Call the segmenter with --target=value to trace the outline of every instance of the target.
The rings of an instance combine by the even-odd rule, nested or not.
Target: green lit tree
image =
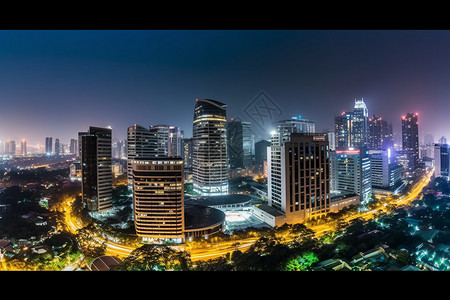
[[[307,271],[311,270],[311,265],[319,261],[317,257],[314,253],[310,252],[306,252],[301,255],[291,260],[286,264],[285,269],[287,271]]]

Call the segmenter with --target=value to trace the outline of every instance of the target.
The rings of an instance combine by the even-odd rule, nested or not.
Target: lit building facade
[[[148,158],[142,157],[132,159],[133,193],[134,222],[137,235],[143,238],[144,241],[166,241],[168,240],[180,243],[184,241],[184,187],[183,160],[180,158]]]
[[[127,128],[127,174],[128,184],[131,188],[133,183],[132,172],[132,162],[135,158],[142,157],[157,157],[158,151],[158,143],[157,134],[142,126],[136,124]]]
[[[88,132],[80,132],[79,135],[81,138],[81,165],[82,187],[82,197],[84,205],[91,212],[103,212],[112,208],[112,175],[111,138],[112,130],[109,128],[91,127]]]
[[[419,141],[418,118],[418,113],[408,113],[402,117],[402,149],[408,157],[408,168],[409,176],[411,176],[414,171],[418,166],[419,158]]]
[[[387,122],[387,121],[382,119],[382,117],[373,115],[373,117],[369,118],[369,123],[368,121],[369,126],[368,149],[379,150],[386,149],[390,148],[393,149],[393,139],[392,124]]]
[[[449,147],[448,144],[440,143],[436,143],[438,144],[434,144],[434,161],[435,159],[434,168],[435,166],[434,175],[436,177],[445,177],[448,181],[450,174],[449,172],[450,170]]]
[[[369,152],[361,148],[351,148],[337,148],[335,151],[331,152],[331,169],[332,173],[331,178],[331,188],[333,192],[344,194],[355,194],[360,196],[361,202],[365,202],[369,201],[372,193],[371,170],[371,166]]]
[[[369,153],[371,164],[371,179],[373,188],[389,189],[397,185],[401,180],[402,166],[394,161],[391,157],[391,150],[389,149],[387,150],[370,150]]]
[[[55,141],[54,154],[56,155],[60,155],[61,149],[60,142],[58,138],[56,138]]]
[[[23,139],[21,141],[21,155],[23,156],[27,156],[27,148],[26,141],[27,140]]]
[[[46,137],[45,144],[45,152],[47,155],[51,155],[53,154],[52,145],[52,137]]]
[[[362,98],[360,99],[355,99],[355,103],[353,112],[344,112],[339,116],[335,116],[335,130],[336,148],[355,147],[367,147],[368,143],[368,135],[369,131],[368,122],[368,110],[366,104]]]
[[[280,134],[274,134],[272,141],[271,151],[268,157],[268,205],[285,215],[285,222],[291,224],[299,223],[312,218],[320,217],[328,213],[330,208],[330,177],[329,144],[327,140],[326,134],[298,133],[291,133],[288,139],[280,143]]]
[[[193,129],[193,191],[203,196],[224,195],[228,194],[228,179],[227,156],[226,108],[226,105],[218,101],[209,99],[196,99],[196,103],[194,112]]]

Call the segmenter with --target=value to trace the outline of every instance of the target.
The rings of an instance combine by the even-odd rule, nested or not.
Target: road
[[[250,248],[259,238],[249,238],[241,240],[222,242],[209,245],[205,247],[193,248],[191,249],[185,246],[178,246],[177,249],[186,250],[191,254],[191,260],[194,261],[211,259],[223,256],[238,249],[243,252]],[[419,182],[416,183],[408,194],[401,197],[391,203],[399,206],[407,204],[419,198],[423,189],[429,182],[434,171],[432,168]],[[129,255],[135,248],[110,241],[104,239],[96,238],[99,243],[105,242],[106,246],[106,254],[118,257],[123,259]],[[367,220],[372,219],[378,212],[387,210],[385,206],[381,206],[381,207],[367,211],[361,212],[348,217],[343,220],[347,222],[357,218],[363,218]],[[315,232],[317,237],[322,235],[327,232],[335,230],[333,223],[327,223],[309,227]],[[79,223],[77,221],[70,217],[70,208],[66,208],[66,223],[70,229],[70,230],[75,232],[81,228]]]

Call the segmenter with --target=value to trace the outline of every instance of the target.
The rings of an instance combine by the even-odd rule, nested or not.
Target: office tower
[[[401,176],[402,166],[400,165],[391,158],[391,149],[386,150],[370,150],[369,152],[371,173],[371,177],[372,187],[374,188],[389,189],[397,185],[401,180]]]
[[[94,212],[102,212],[112,208],[112,176],[111,139],[112,129],[95,127],[90,126],[88,132],[79,132],[79,138],[81,141],[81,162],[82,184],[82,196],[83,202],[89,211]]]
[[[448,181],[450,174],[449,172],[450,170],[449,147],[448,144],[441,143],[438,143],[434,144],[434,158],[435,162],[434,164],[435,168],[434,175],[436,177],[445,177]]]
[[[58,138],[56,138],[55,141],[55,152],[54,150],[55,155],[59,155],[60,153],[60,149],[61,151],[60,147],[60,143]]]
[[[368,143],[368,110],[366,105],[364,102],[363,98],[359,99],[355,99],[355,102],[353,114],[353,130],[352,134],[353,136],[352,147],[366,147]]]
[[[194,192],[204,196],[224,195],[228,194],[227,145],[226,122],[226,105],[218,101],[209,99],[196,99],[193,123],[193,184]]]
[[[134,159],[140,157],[157,157],[158,146],[158,142],[156,133],[152,132],[148,129],[136,124],[133,126],[128,127],[127,134],[127,163],[128,185],[131,187],[133,183],[132,180],[132,166],[131,164]]]
[[[388,123],[387,121],[382,119],[379,115],[378,117],[374,114],[368,121],[369,126],[368,149],[379,150],[393,148],[393,139],[392,124]]]
[[[182,157],[184,161],[184,166],[185,170],[192,171],[193,157],[193,138],[183,138],[182,141],[183,149],[183,153]]]
[[[52,147],[52,137],[46,137],[45,146],[45,152],[47,155],[51,155],[53,154]]]
[[[331,169],[332,173],[331,178],[331,187],[332,191],[344,194],[355,194],[360,196],[361,202],[366,202],[369,200],[372,193],[371,172],[370,158],[367,151],[362,148],[337,148],[335,152],[331,152]]]
[[[271,142],[266,140],[262,140],[255,143],[255,166],[258,168],[262,169],[264,165],[264,161],[267,161],[267,148],[271,146]]]
[[[442,137],[438,139],[438,144],[447,144],[447,140],[446,137],[442,136],[440,136]]]
[[[155,241],[168,240],[181,243],[184,239],[184,184],[183,161],[181,158],[153,158],[137,157],[131,160],[133,183],[133,197],[134,219],[135,227],[137,235],[148,241]]]
[[[121,145],[120,141],[116,138],[115,137],[112,141],[112,157],[117,159],[120,158],[120,150]]]
[[[281,170],[284,168],[283,151],[285,143],[290,141],[292,133],[302,133],[313,134],[315,130],[314,122],[307,120],[291,119],[293,120],[284,120],[277,123],[276,126],[277,130],[272,132],[271,145],[268,149],[269,153],[267,154],[268,180],[268,193],[269,205],[274,207],[279,210],[283,211],[281,204],[283,203],[285,188],[285,177]],[[304,133],[300,131],[304,129]]]
[[[168,157],[182,157],[183,147],[182,142],[183,136],[184,138],[184,133],[179,127],[175,126],[169,126],[168,135],[167,148]]]
[[[418,117],[418,113],[412,114],[414,113],[408,113],[402,117],[402,148],[406,155],[408,159],[408,172],[411,174],[417,168],[418,164],[419,154]]]
[[[336,116],[335,119],[335,140],[336,138],[335,148],[340,148],[351,147],[352,143],[352,133],[351,135],[352,127],[353,123],[352,114],[351,112],[343,112],[340,116]]]
[[[155,125],[150,127],[150,132],[154,134],[156,136],[157,140],[157,144],[156,153],[157,157],[168,157],[169,149],[168,145],[170,125]]]
[[[330,196],[330,189],[329,182],[330,178],[329,161],[329,148],[326,134],[315,134],[291,133],[289,139],[284,142],[280,143],[279,135],[272,139],[271,153],[268,157],[268,205],[284,213],[286,217],[286,223],[295,224],[312,218],[319,217],[329,212]]]
[[[233,119],[227,123],[227,142],[228,164],[231,169],[240,168],[244,168],[252,164],[252,143],[251,124],[248,122],[238,121]]]
[[[305,119],[304,119],[300,116],[296,117],[293,117],[290,119],[278,121],[276,124],[277,131],[284,133],[287,133],[287,135],[290,135],[290,133],[315,133],[315,122],[311,120]]]
[[[69,150],[70,154],[72,154],[78,156],[78,152],[77,141],[76,139],[71,139],[70,142]]]
[[[5,154],[10,155],[15,155],[16,151],[16,145],[14,140],[7,139],[5,142]]]
[[[366,147],[368,144],[368,135],[369,131],[368,126],[368,110],[366,104],[362,98],[360,99],[355,99],[355,103],[353,112],[344,112],[339,116],[335,116],[335,124],[336,146],[337,148],[350,147]]]
[[[327,138],[329,142],[329,149],[332,151],[334,151],[336,147],[336,136],[334,131],[331,131],[327,132]]]
[[[26,156],[27,154],[26,140],[24,139],[22,139],[21,142],[21,154],[22,156]]]

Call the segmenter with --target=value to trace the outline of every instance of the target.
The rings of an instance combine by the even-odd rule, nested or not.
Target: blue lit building
[[[330,151],[331,165],[331,176],[330,183],[332,192],[338,194],[354,194],[359,195],[362,203],[369,201],[371,197],[372,191],[371,165],[369,152],[363,148],[356,148],[351,147],[347,148],[337,148],[336,151]]]

